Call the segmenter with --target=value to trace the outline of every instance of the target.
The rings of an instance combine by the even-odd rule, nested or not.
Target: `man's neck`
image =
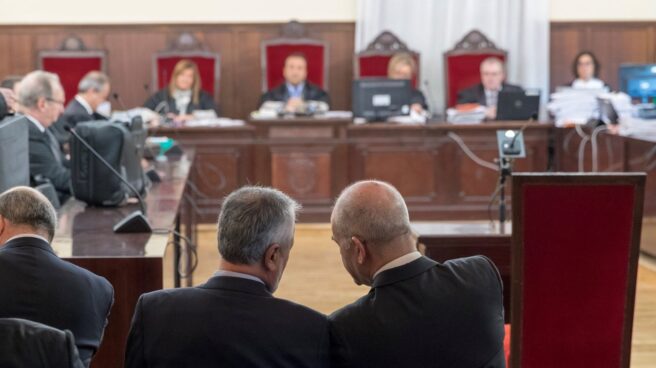
[[[223,260],[220,261],[219,268],[220,271],[227,271],[245,274],[256,277],[263,281],[267,287],[271,287],[270,286],[265,273],[258,266],[252,265],[237,264],[233,263]]]
[[[0,238],[0,245],[4,245],[9,241],[17,238],[24,237],[32,237],[39,238],[49,243],[49,242],[44,234],[41,234],[30,229],[14,229],[12,230],[3,232]]]

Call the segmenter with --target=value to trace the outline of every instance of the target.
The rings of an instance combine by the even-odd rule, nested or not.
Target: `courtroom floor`
[[[331,240],[330,228],[328,224],[298,224],[296,227],[295,242],[290,259],[278,290],[276,296],[300,303],[327,314],[363,295],[368,291],[368,287],[356,286],[343,268],[338,248]],[[631,367],[636,368],[656,367],[656,261],[642,256],[639,265],[632,348]],[[200,225],[198,232],[199,243],[198,248],[199,264],[194,274],[193,285],[204,283],[216,271],[219,259],[216,241],[215,225]],[[172,287],[171,252],[167,251],[165,262],[165,287]]]

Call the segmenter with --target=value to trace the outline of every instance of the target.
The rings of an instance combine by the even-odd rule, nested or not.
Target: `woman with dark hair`
[[[573,63],[572,70],[575,79],[571,82],[571,87],[577,89],[599,89],[607,87],[606,83],[599,79],[598,78],[600,65],[595,55],[591,52],[587,51],[583,51],[576,56]]]
[[[196,63],[188,59],[181,59],[175,66],[168,86],[151,96],[143,105],[152,110],[165,113],[175,121],[184,121],[191,120],[193,111],[198,110],[217,110],[216,106],[211,95],[201,89],[201,83],[200,74]]]

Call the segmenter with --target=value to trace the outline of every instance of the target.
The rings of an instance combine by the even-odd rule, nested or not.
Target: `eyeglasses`
[[[59,104],[64,105],[65,101],[53,99],[54,98],[46,98],[46,101],[53,102],[57,104]]]

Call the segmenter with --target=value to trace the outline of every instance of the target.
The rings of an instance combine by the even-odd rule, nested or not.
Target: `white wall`
[[[148,23],[255,23],[286,22],[293,18],[303,22],[354,22],[356,12],[356,0],[111,0],[107,1],[95,0],[0,0],[0,24],[95,24]]]
[[[551,0],[550,11],[550,21],[656,21],[656,0]]]
[[[92,0],[0,0],[0,24],[89,24],[154,23],[256,23],[285,22],[291,19],[297,19],[303,22],[355,22],[356,16],[357,0],[112,0],[108,1]],[[550,9],[550,21],[635,21],[656,20],[656,0],[551,0]]]

